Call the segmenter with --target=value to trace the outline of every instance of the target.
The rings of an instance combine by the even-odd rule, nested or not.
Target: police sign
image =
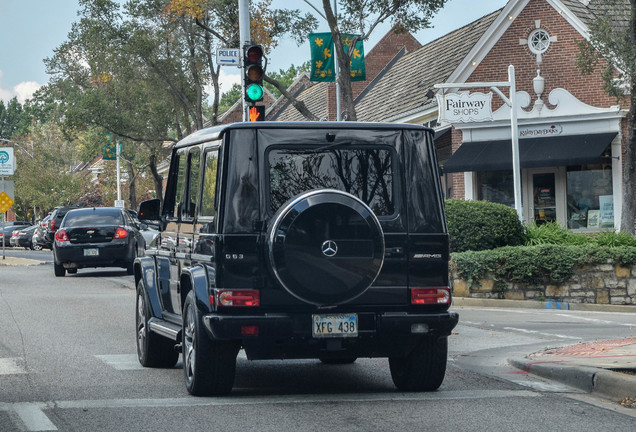
[[[10,147],[0,147],[0,176],[7,176],[14,175],[15,167],[14,149]]]

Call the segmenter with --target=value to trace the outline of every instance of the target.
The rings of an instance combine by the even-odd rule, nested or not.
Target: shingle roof
[[[324,83],[320,82],[312,85],[307,88],[298,95],[297,99],[304,102],[309,111],[320,118],[327,118],[327,106],[326,101],[327,87],[328,83]],[[290,104],[282,108],[280,112],[275,115],[272,119],[278,121],[306,121],[307,119],[295,108]]]
[[[431,104],[432,100],[424,95],[436,84],[444,82],[466,56],[471,49],[500,13],[500,9],[425,45],[421,48],[400,58],[396,63],[373,87],[369,89],[367,94],[356,106],[356,112],[359,121],[383,121]]]
[[[614,11],[613,13],[618,20],[624,26],[628,26],[629,8],[629,0],[623,0],[610,1],[606,0],[591,0],[587,1],[575,0],[561,0],[561,2],[577,16],[583,23],[589,27],[592,25],[593,21],[596,16],[605,14],[610,8]]]

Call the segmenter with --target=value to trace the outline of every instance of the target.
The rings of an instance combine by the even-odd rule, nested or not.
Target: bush
[[[515,210],[505,205],[483,201],[446,200],[446,214],[450,239],[450,252],[476,251],[492,249],[505,246],[516,246],[525,244],[525,232]]]
[[[582,245],[590,242],[590,237],[584,234],[575,234],[571,232],[557,223],[545,223],[537,226],[534,222],[526,228],[526,245],[530,246],[546,244],[569,245]]]
[[[591,265],[611,262],[628,267],[636,264],[636,247],[632,246],[609,247],[592,243],[582,245],[567,245],[561,246],[550,244],[544,244],[536,246],[512,247],[506,247],[485,251],[470,251],[451,254],[451,261],[458,274],[468,282],[469,286],[478,280],[490,276],[495,280],[535,285],[552,284],[559,284],[565,282],[573,276],[576,266]]]

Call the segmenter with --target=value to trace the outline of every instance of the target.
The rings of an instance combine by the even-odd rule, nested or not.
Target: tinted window
[[[206,152],[203,182],[202,198],[201,205],[201,216],[216,216],[215,202],[218,162],[218,150]]]
[[[190,167],[189,176],[188,199],[188,204],[184,210],[186,217],[194,217],[196,213],[196,205],[198,200],[201,165],[201,159],[200,150],[197,148],[190,153],[189,160]]]
[[[182,206],[184,194],[184,190],[186,167],[185,158],[181,152],[176,155],[177,159],[175,163],[178,168],[177,181],[175,193],[174,207],[172,212],[171,212],[170,216],[174,217],[178,217],[179,213],[179,208]]]
[[[314,152],[299,151],[289,148],[271,150],[268,155],[269,167],[270,206],[273,213],[292,197],[310,190],[328,188],[345,191],[361,199],[379,216],[394,214],[394,185],[393,150],[389,148],[372,148],[350,147]]]
[[[82,210],[72,211],[67,214],[62,225],[64,227],[82,227],[108,225],[124,225],[125,223],[121,211],[114,209],[84,209]]]

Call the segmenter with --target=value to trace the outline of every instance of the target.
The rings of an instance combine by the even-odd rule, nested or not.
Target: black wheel
[[[446,337],[435,338],[434,337],[424,338],[410,354],[403,358],[389,358],[389,363],[391,375],[394,383],[399,390],[406,391],[432,391],[438,389],[444,379],[447,361],[448,342]]]
[[[70,274],[75,274],[79,271],[78,270],[77,268],[73,268],[71,269],[67,269],[67,272]]]
[[[341,365],[350,364],[354,363],[357,359],[356,357],[345,357],[341,358],[320,358],[320,360],[323,364],[332,365]]]
[[[269,265],[273,275],[280,285],[291,294],[305,302],[318,305],[333,305],[347,302],[363,294],[374,281],[382,268],[384,257],[384,235],[377,217],[365,203],[353,195],[338,190],[324,189],[309,191],[288,201],[274,214],[267,236]]]
[[[136,244],[135,247],[133,249],[133,256],[131,260],[127,265],[126,267],[126,271],[128,275],[133,275],[134,273],[134,265],[135,259],[137,255],[137,249]]]
[[[60,264],[54,263],[54,272],[56,277],[64,277],[66,272],[66,269]]]
[[[150,331],[148,327],[148,321],[151,316],[143,281],[141,279],[137,285],[136,316],[137,352],[139,361],[142,366],[147,367],[174,367],[178,360],[179,353],[174,348],[175,342]]]
[[[236,359],[240,346],[238,342],[230,341],[212,341],[205,332],[200,311],[197,307],[194,294],[191,290],[186,297],[183,313],[183,364],[186,387],[189,393],[196,396],[225,395],[231,391],[235,377]]]
[[[32,249],[36,251],[39,251],[43,249],[42,245],[36,244],[38,243],[33,243],[32,245]]]

